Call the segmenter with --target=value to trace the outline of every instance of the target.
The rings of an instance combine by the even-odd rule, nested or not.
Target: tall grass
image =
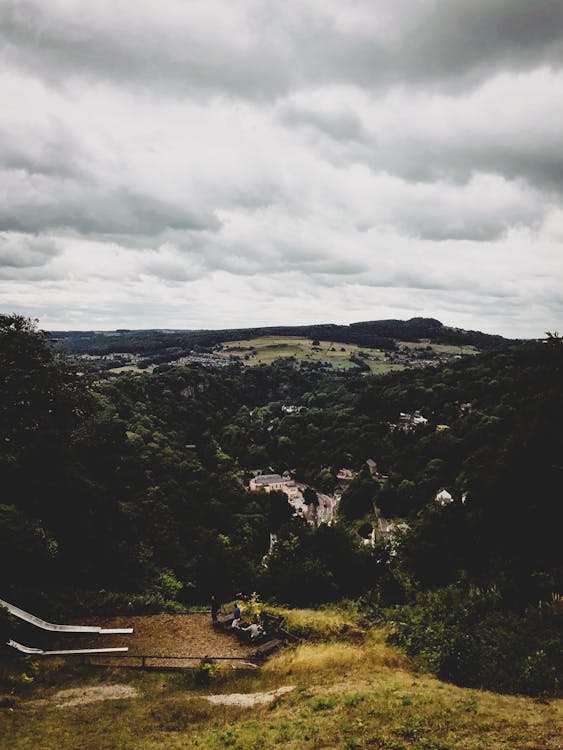
[[[362,645],[346,641],[332,641],[324,643],[303,643],[295,648],[288,648],[272,657],[264,666],[262,671],[265,676],[283,678],[289,676],[297,679],[302,678],[310,684],[317,682],[322,683],[326,680],[332,680],[344,676],[349,677],[354,673],[358,679],[369,677],[382,671],[409,669],[409,659],[398,649],[388,646],[385,641],[385,631],[375,630],[368,633]]]
[[[286,609],[279,607],[268,606],[263,608],[263,611],[275,617],[281,618],[283,628],[295,637],[312,640],[328,640],[336,638],[347,638],[356,640],[361,639],[365,632],[355,621],[353,617],[337,607],[317,609]]]

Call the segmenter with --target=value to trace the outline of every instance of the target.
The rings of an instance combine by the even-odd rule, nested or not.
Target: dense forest
[[[527,692],[559,691],[562,637],[557,595],[563,591],[563,566],[558,518],[563,476],[563,342],[555,335],[540,343],[518,343],[439,367],[375,377],[296,368],[290,360],[247,369],[159,368],[150,373],[112,378],[79,372],[32,322],[19,316],[0,316],[0,568],[3,572],[0,597],[53,614],[59,611],[153,611],[207,600],[212,591],[226,600],[239,592],[303,606],[350,598],[371,618],[386,617],[396,622],[393,638],[434,670],[463,684],[485,685]],[[249,492],[246,485],[252,469],[291,473],[320,492],[333,492],[343,466],[355,474],[341,499],[338,524],[317,526],[293,517],[284,493]],[[386,518],[405,523],[403,534],[364,545],[365,529],[376,525],[375,508]],[[396,429],[399,413],[420,410],[429,421],[411,430]],[[453,501],[440,505],[434,497],[446,488]],[[367,459],[377,461],[377,476],[367,468]]]

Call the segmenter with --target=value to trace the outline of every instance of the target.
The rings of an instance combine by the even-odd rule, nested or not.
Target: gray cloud
[[[21,170],[33,174],[71,178],[88,179],[86,164],[87,152],[71,128],[59,121],[51,121],[48,134],[28,123],[16,130],[0,123],[0,166],[9,169]]]
[[[383,98],[373,99],[354,91],[336,89],[309,96],[299,94],[277,106],[277,116],[285,126],[295,129],[306,145],[339,168],[354,163],[362,163],[377,171],[384,171],[412,182],[452,181],[465,184],[479,173],[498,174],[509,180],[523,180],[545,192],[563,193],[563,100],[559,94],[563,83],[563,76],[543,69],[519,76],[497,76],[466,95],[439,95],[435,92],[412,95],[394,92]],[[347,123],[347,127],[335,128],[335,123]]]
[[[12,309],[38,311],[57,327],[169,325],[193,327],[432,315],[454,324],[516,334],[536,326],[561,329],[563,206],[563,4],[558,0],[409,0],[393,5],[386,0],[303,2],[299,0],[185,1],[181,0],[69,3],[64,0],[7,0],[0,4],[0,93],[9,104],[0,115],[0,295]]]
[[[0,123],[0,175],[5,194],[0,206],[0,231],[31,233],[67,230],[80,234],[119,238],[126,244],[139,244],[139,237],[149,239],[169,231],[215,229],[221,226],[212,208],[206,208],[192,191],[187,195],[167,200],[136,185],[129,166],[123,160],[107,137],[98,138],[95,146],[88,144],[76,127],[62,120],[62,116],[35,123],[24,122],[20,128],[11,123]]]
[[[343,110],[328,112],[322,112],[317,109],[288,105],[281,107],[280,117],[281,121],[290,127],[297,126],[311,127],[320,130],[329,137],[338,141],[349,142],[357,142],[365,144],[369,141],[369,135],[365,130],[360,119],[355,112]]]
[[[18,233],[0,233],[0,280],[7,280],[31,282],[60,277],[60,273],[53,269],[52,261],[61,254],[62,250],[58,243],[52,237],[27,235]]]
[[[287,88],[287,66],[291,52],[273,48],[262,38],[261,29],[257,27],[242,44],[236,27],[219,36],[217,25],[218,17],[210,7],[203,25],[197,28],[187,7],[183,12],[179,3],[167,3],[172,13],[169,24],[161,9],[150,5],[133,2],[123,5],[120,15],[114,5],[91,7],[92,24],[82,8],[74,13],[69,9],[30,0],[7,0],[0,9],[0,26],[3,30],[3,53],[8,59],[57,85],[67,77],[82,77],[122,83],[131,82],[160,89],[170,89],[236,92],[253,96]],[[258,59],[269,59],[266,67],[257,63]],[[147,23],[139,23],[144,11]]]
[[[560,67],[563,61],[563,5],[557,0],[541,0],[531,3],[526,0],[444,0],[440,2],[421,3],[422,12],[412,25],[407,20],[406,25],[409,30],[395,50],[398,60],[399,77],[417,78],[427,82],[435,80],[465,82],[472,84],[495,71],[520,71],[547,64]]]
[[[4,55],[15,64],[26,67],[56,84],[68,77],[84,77],[115,82],[130,81],[145,86],[263,98],[283,94],[291,88],[334,82],[352,83],[370,89],[394,84],[419,85],[472,86],[495,70],[520,71],[543,65],[560,67],[563,61],[563,7],[559,0],[445,0],[405,0],[391,9],[387,0],[361,0],[344,6],[334,1],[311,7],[299,1],[262,3],[255,0],[227,7],[221,3],[209,3],[206,8],[170,1],[157,6],[144,2],[70,7],[54,1],[47,6],[38,0],[5,0],[0,11]]]
[[[60,249],[52,238],[39,236],[29,236],[11,233],[0,233],[0,267],[16,269],[43,266],[52,258],[59,253]]]
[[[1,176],[8,193],[7,199],[0,206],[0,231],[24,232],[31,233],[67,229],[81,234],[114,237],[134,235],[149,238],[157,236],[168,229],[172,230],[218,228],[220,223],[210,211],[194,209],[191,205],[181,205],[169,203],[126,187],[114,188],[70,180],[62,180],[38,174],[28,177],[20,172],[4,172]]]
[[[563,152],[558,149],[555,138],[545,137],[540,126],[538,134],[531,134],[523,143],[521,138],[508,136],[505,140],[482,137],[479,133],[473,138],[461,138],[441,142],[438,134],[427,140],[414,138],[408,142],[397,142],[392,149],[376,148],[370,153],[369,161],[375,168],[387,170],[410,181],[431,182],[445,178],[460,182],[467,182],[475,173],[499,174],[509,180],[523,179],[539,189],[563,193]]]

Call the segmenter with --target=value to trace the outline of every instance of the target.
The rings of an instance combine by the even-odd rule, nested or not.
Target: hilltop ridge
[[[433,318],[414,317],[408,320],[385,320],[363,321],[347,324],[330,323],[294,326],[272,326],[224,329],[219,330],[201,329],[172,330],[162,329],[99,331],[52,331],[50,335],[55,344],[70,354],[106,355],[116,353],[137,354],[152,362],[161,363],[175,360],[197,349],[210,349],[223,343],[254,339],[267,336],[292,336],[379,349],[383,351],[393,351],[400,341],[417,343],[423,341],[428,343],[459,346],[474,346],[480,350],[497,347],[512,342],[502,336],[447,326]]]

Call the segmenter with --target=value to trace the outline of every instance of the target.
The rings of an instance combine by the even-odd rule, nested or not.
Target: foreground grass
[[[35,682],[14,690],[19,697],[11,708],[0,708],[0,748],[8,750],[75,750],[173,750],[192,747],[213,750],[220,748],[251,749],[278,747],[297,748],[379,748],[389,750],[496,750],[501,748],[562,750],[561,727],[563,723],[563,700],[544,705],[529,699],[458,688],[413,672],[404,654],[386,644],[383,630],[370,630],[359,644],[342,635],[325,643],[311,642],[283,651],[269,661],[259,673],[243,674],[224,671],[211,685],[196,687],[191,673],[143,673],[130,670],[89,671],[48,668],[36,676]],[[61,688],[126,682],[137,689],[140,697],[63,709],[55,708],[50,698]],[[213,706],[204,700],[205,693],[255,692],[268,690],[287,684],[296,688],[270,705],[251,709]],[[302,625],[314,619],[318,631],[327,628],[326,613],[291,612],[291,617]],[[38,698],[47,700],[43,705],[34,702]]]

